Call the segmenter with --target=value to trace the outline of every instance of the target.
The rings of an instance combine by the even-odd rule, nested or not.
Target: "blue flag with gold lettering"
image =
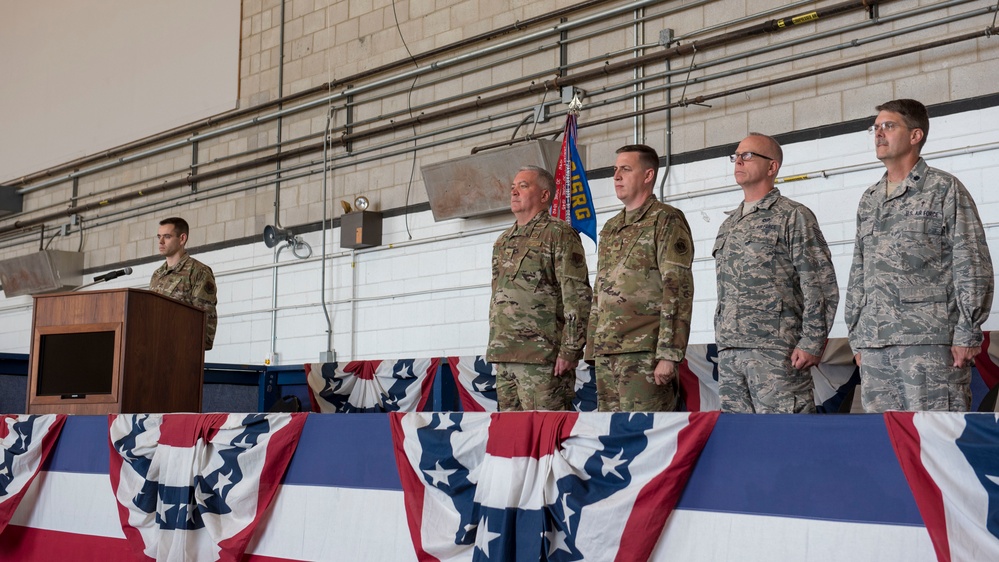
[[[567,117],[560,157],[555,174],[556,192],[551,209],[552,216],[569,222],[576,231],[589,237],[596,243],[596,218],[586,174],[576,147],[577,114],[570,112]]]

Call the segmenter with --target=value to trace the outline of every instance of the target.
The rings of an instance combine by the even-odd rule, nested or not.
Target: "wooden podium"
[[[107,290],[39,295],[34,297],[31,352],[29,362],[27,414],[53,413],[83,414],[201,412],[206,319],[204,311],[151,291],[134,289]]]

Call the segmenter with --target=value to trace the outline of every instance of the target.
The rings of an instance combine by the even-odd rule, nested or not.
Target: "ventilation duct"
[[[71,290],[81,286],[83,278],[84,253],[52,250],[44,250],[33,254],[11,258],[0,261],[0,282],[6,297]]]
[[[554,174],[561,149],[561,141],[537,140],[531,142],[497,149],[451,160],[422,166],[421,170],[435,222],[455,218],[465,218],[510,211],[510,185],[521,166],[532,165],[543,167]],[[582,154],[585,147],[579,145],[578,149]]]

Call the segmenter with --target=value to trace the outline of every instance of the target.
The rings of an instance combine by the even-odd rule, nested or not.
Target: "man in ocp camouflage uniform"
[[[537,166],[527,166],[520,169],[511,186],[511,209],[517,221],[499,236],[493,247],[492,262],[492,297],[490,305],[490,333],[486,359],[495,365],[497,374],[496,387],[499,411],[532,410],[570,410],[574,394],[575,370],[584,348],[591,295],[585,254],[578,233],[566,222],[550,217],[549,208],[555,193],[555,180],[549,172]]]
[[[205,350],[212,350],[217,324],[217,289],[212,269],[191,257],[185,250],[189,235],[189,225],[183,218],[172,217],[160,221],[157,235],[159,252],[167,261],[152,274],[149,285],[151,291],[165,295],[196,307],[205,311],[207,319]]]
[[[677,364],[683,359],[688,340],[693,296],[692,262],[693,248],[689,226],[682,211],[657,200],[653,193],[659,162],[657,151],[645,145],[629,145],[618,149],[614,170],[615,193],[626,208],[605,224],[599,237],[598,264],[588,338],[588,354],[595,358],[599,411],[674,411],[678,405]]]
[[[863,194],[858,208],[856,242],[847,295],[845,316],[851,346],[861,370],[861,388],[864,411],[907,410],[967,411],[970,407],[970,369],[984,339],[980,328],[990,313],[994,287],[992,262],[977,207],[963,184],[954,176],[928,166],[919,155],[929,133],[929,116],[923,103],[902,98],[881,104],[871,132],[874,136],[877,158],[885,164],[886,174]]]
[[[732,157],[735,181],[743,188],[744,200],[721,225],[713,249],[716,265],[718,299],[715,320],[721,411],[743,413],[811,413],[816,412],[810,368],[819,363],[829,331],[832,327],[839,298],[838,285],[827,245],[814,215],[808,208],[781,195],[774,183],[783,160],[783,151],[774,138],[752,132],[739,145]]]

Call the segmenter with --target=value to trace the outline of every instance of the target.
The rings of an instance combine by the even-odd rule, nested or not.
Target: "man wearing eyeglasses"
[[[929,132],[928,110],[918,100],[900,99],[881,104],[871,133],[874,137],[877,158],[885,164],[886,174],[863,194],[858,208],[856,242],[847,293],[845,317],[851,346],[861,370],[862,401],[865,411],[906,410],[967,411],[970,406],[970,369],[984,339],[980,327],[989,315],[993,294],[993,270],[984,232],[975,203],[962,183],[952,175],[930,167],[919,155]]]
[[[690,229],[682,211],[659,201],[653,194],[659,162],[657,151],[646,145],[628,145],[618,149],[613,178],[616,195],[625,208],[605,224],[599,237],[598,264],[587,343],[587,354],[595,360],[599,411],[674,411],[678,405],[677,364],[683,359],[689,335],[693,295],[692,261],[693,249]]]
[[[736,182],[743,188],[744,200],[721,225],[713,249],[716,267],[718,297],[715,320],[721,411],[743,413],[811,413],[816,412],[810,368],[818,363],[834,320],[839,297],[838,285],[827,245],[814,214],[806,207],[783,196],[774,184],[783,159],[782,149],[774,138],[758,133],[750,133],[731,156]]]

